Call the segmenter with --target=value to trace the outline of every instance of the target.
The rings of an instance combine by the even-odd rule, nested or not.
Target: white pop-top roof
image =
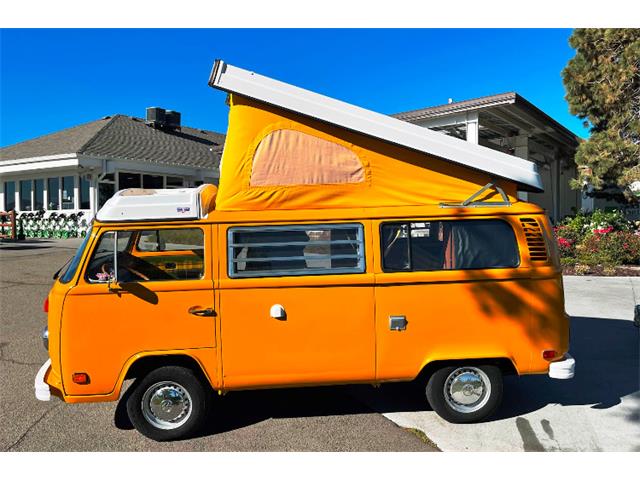
[[[209,81],[209,86],[229,92],[235,93],[361,133],[402,146],[426,153],[500,177],[511,180],[535,190],[543,191],[542,182],[536,165],[532,162],[468,142],[403,121],[269,78],[228,64],[221,60],[216,60]]]
[[[201,218],[202,214],[200,202],[200,191],[208,185],[203,185],[196,188],[164,189],[145,189],[135,188],[120,190],[106,202],[96,215],[97,220],[103,222],[110,222],[140,220],[191,220]]]

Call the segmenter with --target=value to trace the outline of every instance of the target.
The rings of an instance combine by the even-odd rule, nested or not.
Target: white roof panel
[[[426,153],[500,177],[514,181],[531,189],[543,191],[542,182],[535,163],[474,144],[403,121],[269,78],[228,64],[221,60],[216,60],[209,81],[209,85],[221,90],[246,96],[263,102],[402,146]]]
[[[163,189],[145,189],[133,188],[118,191],[109,199],[97,213],[96,217],[98,221],[105,222],[131,221],[138,220],[191,220],[201,218],[200,191],[208,185],[203,185],[197,188]]]

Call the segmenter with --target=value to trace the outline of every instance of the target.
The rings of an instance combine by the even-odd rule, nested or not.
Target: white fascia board
[[[0,165],[15,165],[29,163],[45,162],[49,161],[56,160],[72,159],[77,158],[77,154],[73,153],[67,153],[65,154],[60,154],[44,156],[32,157],[21,158],[15,159],[1,159]]]
[[[79,165],[79,161],[77,157],[66,157],[62,159],[38,159],[34,161],[34,159],[26,159],[32,161],[28,161],[17,163],[12,161],[10,162],[0,162],[0,175],[6,175],[17,174],[26,172],[47,170],[67,168],[75,168]]]
[[[102,173],[113,173],[116,171],[124,171],[138,173],[160,174],[172,176],[195,177],[201,172],[211,173],[211,177],[217,178],[219,175],[218,169],[212,169],[203,167],[191,166],[173,165],[165,163],[155,163],[142,160],[120,158],[91,156],[81,156],[82,159],[89,158],[97,162],[102,162],[106,162],[106,170]],[[104,165],[100,163],[100,169]]]
[[[238,94],[354,131],[425,153],[525,185],[539,191],[543,191],[543,185],[535,163],[433,131],[404,121],[359,107],[269,78],[228,64],[221,60],[216,60],[209,81],[210,86],[225,91]]]

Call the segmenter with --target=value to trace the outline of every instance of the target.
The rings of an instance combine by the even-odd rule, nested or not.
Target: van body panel
[[[542,349],[553,349],[565,353],[568,347],[559,330],[567,330],[561,286],[556,285],[559,273],[555,266],[536,267],[530,258],[525,237],[519,223],[519,216],[457,216],[458,220],[498,219],[509,223],[514,232],[520,259],[517,267],[468,270],[400,271],[384,272],[381,255],[375,263],[376,290],[376,339],[377,345],[376,368],[378,381],[414,379],[429,362],[440,360],[498,358],[510,359],[519,374],[546,371],[549,362],[542,363]],[[382,245],[381,228],[386,221],[374,222],[374,244]],[[391,329],[391,317],[401,317],[407,322],[404,330]],[[430,221],[434,219],[415,216],[404,220],[410,222]]]
[[[362,222],[365,240],[365,273],[262,277],[229,278],[229,264],[228,251],[222,244],[220,248],[220,280],[219,285],[223,383],[225,389],[300,384],[346,383],[375,379],[374,276],[367,272],[373,265],[373,253],[366,240],[371,237],[370,222]],[[270,316],[270,308],[280,304],[286,312],[286,318],[278,319]],[[226,239],[229,225],[221,225],[219,239]],[[253,223],[247,226],[260,227]]]
[[[114,388],[111,392],[104,394],[94,394],[68,395],[64,396],[65,403],[79,403],[102,402],[117,401],[121,396],[121,392],[122,386],[129,370],[136,361],[146,358],[158,358],[170,362],[172,357],[181,356],[188,356],[196,362],[205,376],[215,389],[215,379],[217,375],[216,367],[217,363],[217,348],[200,348],[196,349],[167,350],[139,352],[128,359],[118,377]]]
[[[510,358],[519,373],[528,370],[532,343],[528,337],[530,318],[526,304],[518,303],[518,296],[526,292],[526,281],[499,281],[488,279],[479,279],[462,282],[430,282],[427,275],[423,274],[396,284],[376,284],[376,313],[377,371],[379,380],[394,379],[414,379],[424,366],[432,361],[439,360],[473,358]],[[407,323],[405,331],[390,330],[390,316],[405,316]]]
[[[542,358],[542,350],[555,350],[560,358],[568,349],[568,320],[564,314],[561,273],[550,240],[552,234],[547,218],[537,206],[518,201],[508,208],[440,208],[432,206],[370,209],[365,208],[296,211],[210,212],[206,219],[174,222],[96,223],[76,275],[67,285],[56,281],[49,295],[49,318],[51,369],[45,381],[62,392],[66,402],[117,400],[127,370],[136,359],[151,355],[185,354],[195,358],[213,387],[220,391],[265,387],[407,380],[415,378],[426,364],[439,360],[499,358],[510,359],[519,374],[548,372],[550,362]],[[227,232],[232,227],[321,224],[359,223],[364,227],[365,271],[361,273],[231,278],[228,269]],[[380,225],[387,222],[454,220],[458,219],[499,219],[510,223],[516,236],[520,260],[518,267],[497,269],[384,272],[382,266]],[[205,231],[205,276],[199,280],[137,282],[135,291],[110,291],[108,285],[87,283],[84,273],[99,235],[110,230],[137,230],[199,227]],[[549,248],[549,262],[536,262],[530,256],[521,218],[535,218],[542,228]],[[200,317],[187,314],[189,306],[214,307],[216,316]],[[391,330],[389,316],[405,315],[406,330]],[[79,386],[70,380],[73,372],[88,372],[91,383]],[[279,303],[286,310],[286,320],[270,317],[270,308]],[[158,252],[134,252],[153,262]]]
[[[205,273],[203,278],[198,280],[178,280],[122,283],[114,292],[107,283],[89,283],[81,273],[76,285],[69,290],[65,299],[61,334],[68,341],[63,341],[61,349],[62,376],[65,393],[71,395],[107,394],[115,389],[119,375],[128,360],[140,352],[178,350],[216,347],[215,317],[201,317],[189,313],[190,307],[214,308],[211,249],[205,249]],[[71,381],[72,374],[83,371],[89,375],[90,382],[84,386]],[[211,242],[211,227],[203,227],[205,245]],[[115,229],[107,227],[99,230],[99,235]],[[215,372],[216,368],[215,364],[206,366],[208,370]]]

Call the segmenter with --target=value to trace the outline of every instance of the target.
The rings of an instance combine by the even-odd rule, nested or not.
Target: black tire
[[[439,369],[432,374],[428,380],[426,387],[426,397],[433,410],[441,417],[451,423],[473,423],[482,421],[493,414],[502,401],[503,389],[502,371],[494,365],[451,365]],[[482,393],[476,402],[467,405],[459,403],[452,396],[447,394],[445,388],[450,392],[453,384],[460,375],[467,373],[478,378],[482,381]],[[461,391],[458,395],[465,395]],[[445,387],[448,381],[450,386]],[[484,384],[488,383],[488,387]]]
[[[133,391],[127,400],[126,406],[129,418],[134,427],[145,436],[156,441],[167,441],[188,438],[194,435],[204,425],[211,399],[210,388],[190,369],[178,366],[165,366],[153,370],[143,377],[139,379],[130,387]],[[167,417],[161,418],[155,414]],[[151,400],[155,400],[152,407]]]

